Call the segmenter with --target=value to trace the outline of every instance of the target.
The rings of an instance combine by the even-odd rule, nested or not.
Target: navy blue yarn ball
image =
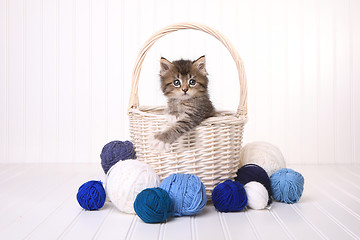
[[[226,180],[226,181],[222,183],[215,187],[212,193],[212,200],[215,207],[218,211],[223,212],[235,212],[243,210],[247,204],[247,196],[243,184],[237,181]]]
[[[146,223],[160,223],[165,221],[168,217],[173,215],[173,205],[170,197],[167,191],[160,188],[149,188],[140,192],[137,196],[134,203],[134,209],[137,215]]]
[[[95,210],[99,209],[103,207],[106,199],[106,194],[103,185],[101,181],[97,181],[93,180],[87,182],[80,186],[80,187],[77,194],[77,200],[81,207],[88,210]]]
[[[134,159],[136,159],[135,148],[134,150],[133,144],[129,141],[113,141],[108,143],[104,146],[100,155],[101,159],[101,164],[103,169],[105,173],[107,173],[111,167],[121,160]]]
[[[247,164],[238,169],[236,178],[234,179],[244,185],[252,181],[255,181],[260,183],[267,189],[269,196],[269,201],[271,198],[271,188],[270,179],[268,175],[265,170],[261,167],[255,164]]]

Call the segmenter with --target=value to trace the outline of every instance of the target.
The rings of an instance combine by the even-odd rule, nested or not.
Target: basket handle
[[[240,85],[240,100],[238,108],[236,114],[237,117],[247,117],[247,84],[246,75],[243,62],[235,48],[231,43],[226,37],[216,30],[209,27],[205,25],[194,23],[180,23],[168,26],[160,30],[151,36],[147,42],[145,43],[138,56],[133,70],[132,79],[132,84],[130,97],[129,104],[129,109],[138,109],[139,105],[138,90],[138,85],[141,68],[146,55],[149,50],[157,40],[164,36],[168,34],[179,30],[190,29],[202,31],[211,35],[220,41],[227,48],[236,64]]]

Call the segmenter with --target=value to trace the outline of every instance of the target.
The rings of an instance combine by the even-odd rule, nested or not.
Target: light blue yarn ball
[[[194,175],[188,174],[175,173],[164,179],[161,184],[160,187],[169,193],[169,195],[172,200],[174,208],[174,216],[193,215],[200,213],[202,209],[206,206],[207,200],[205,187],[200,178]]]
[[[294,203],[298,202],[302,195],[304,187],[304,180],[303,176],[299,173],[291,169],[288,168],[284,168],[277,171],[271,175],[270,179],[272,194],[273,198],[277,201],[288,203]]]

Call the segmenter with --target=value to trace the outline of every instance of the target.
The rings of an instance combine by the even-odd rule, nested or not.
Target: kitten
[[[197,126],[204,120],[215,115],[215,110],[209,98],[208,89],[208,80],[205,65],[206,65],[205,56],[203,56],[194,61],[186,60],[181,59],[181,60],[171,62],[164,58],[161,58],[160,62],[161,68],[160,72],[161,88],[163,93],[167,98],[168,108],[165,110],[169,121],[173,124],[171,127],[164,131],[155,135],[152,144],[152,148],[159,150],[169,150],[170,144],[174,142],[185,133],[193,129]]]

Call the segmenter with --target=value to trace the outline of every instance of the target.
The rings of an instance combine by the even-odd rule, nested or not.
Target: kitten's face
[[[207,73],[205,67],[205,55],[195,61],[185,60],[181,60],[170,62],[164,58],[161,58],[161,69],[160,73],[161,83],[161,88],[165,96],[169,98],[186,99],[203,95],[207,94],[208,79],[206,78]]]

